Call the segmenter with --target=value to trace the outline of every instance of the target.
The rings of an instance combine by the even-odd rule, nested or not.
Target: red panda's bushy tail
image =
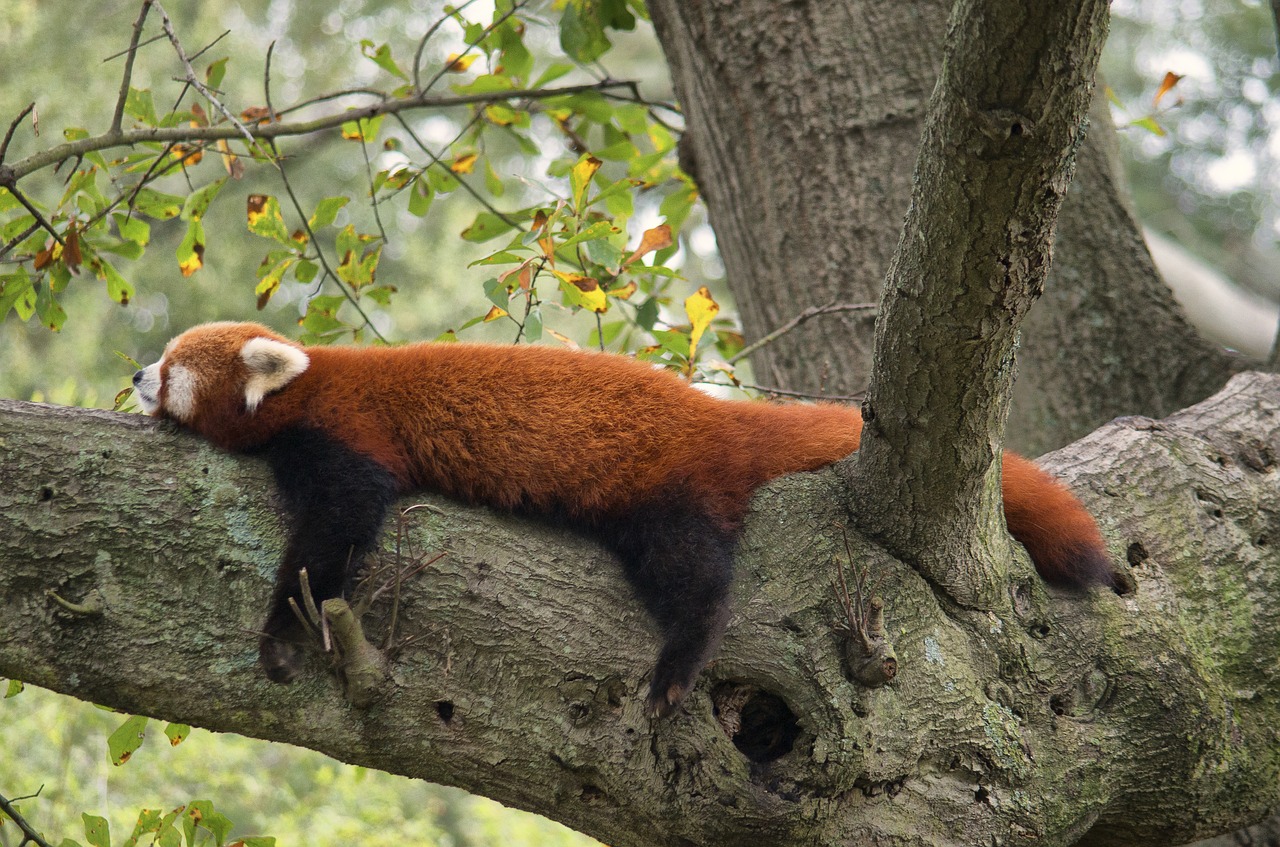
[[[1117,577],[1094,519],[1067,487],[1029,460],[1007,451],[1003,458],[1002,488],[1006,521],[1010,532],[1028,551],[1041,577],[1052,585],[1081,588],[1097,585],[1118,588]]]

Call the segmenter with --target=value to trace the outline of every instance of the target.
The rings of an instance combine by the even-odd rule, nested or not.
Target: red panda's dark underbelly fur
[[[289,604],[300,598],[299,569],[306,567],[316,602],[341,594],[355,564],[376,546],[386,512],[401,493],[427,488],[469,503],[540,516],[593,535],[616,553],[629,580],[662,631],[664,642],[650,681],[648,707],[663,716],[679,706],[716,648],[728,617],[728,592],[738,531],[754,489],[779,475],[827,466],[857,450],[862,420],[856,410],[834,405],[786,405],[713,399],[673,375],[623,357],[539,347],[430,344],[391,348],[302,348],[254,324],[212,324],[194,328],[171,342],[162,361],[135,375],[140,400],[152,413],[173,417],[226,449],[262,453],[271,464],[291,518],[291,530],[259,650],[269,677],[288,682],[301,668],[300,631]],[[1026,546],[1042,576],[1051,583],[1076,587],[1113,584],[1113,572],[1095,522],[1065,487],[1021,456],[1005,454],[1003,488],[1009,530]]]

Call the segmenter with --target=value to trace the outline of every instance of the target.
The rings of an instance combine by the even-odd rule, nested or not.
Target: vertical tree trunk
[[[681,147],[708,204],[728,276],[748,337],[760,337],[809,306],[836,301],[876,301],[901,229],[926,103],[936,80],[949,4],[748,0],[730,5],[700,0],[652,0],[650,7],[689,126]],[[1123,198],[1112,151],[1112,131],[1103,111],[1095,111],[1076,182],[1061,213],[1059,248],[1043,301],[1026,324],[1009,444],[1036,452],[1064,442],[1119,414],[1161,415],[1206,396],[1243,365],[1195,335],[1151,267]],[[834,315],[812,320],[753,357],[758,382],[817,392],[852,393],[865,389],[871,362],[871,320],[862,316]]]

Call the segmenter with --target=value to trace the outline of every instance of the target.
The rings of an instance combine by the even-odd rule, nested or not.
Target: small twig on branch
[[[453,15],[447,14],[441,17],[429,28],[420,41],[415,53],[412,70],[412,77],[415,91],[420,93],[423,91],[420,80],[420,73],[421,61],[426,45],[431,38]],[[459,14],[476,0],[469,0],[454,9],[452,14]]]
[[[145,0],[158,10],[161,15],[162,26],[186,71],[185,81],[207,99],[211,105],[229,121],[249,143],[251,148],[254,143],[254,136],[250,131],[214,94],[209,88],[201,83],[173,28],[171,20],[162,6],[154,0]]]
[[[23,109],[19,114],[11,123],[4,137],[3,142],[0,142],[0,163],[3,163],[9,146],[17,128],[28,114],[32,113],[35,108],[35,102],[31,102],[28,106]]]
[[[842,304],[834,302],[819,306],[810,307],[782,326],[744,348],[727,361],[731,366],[798,327],[812,318],[827,314],[854,311],[860,311],[874,314],[877,308],[876,304]]]
[[[0,183],[27,209],[36,220],[38,225],[48,231],[59,244],[65,247],[65,242],[61,236],[43,215],[17,187],[15,181],[9,184]]]
[[[122,74],[121,85],[111,123],[109,133],[113,135],[120,133],[122,128],[123,115],[130,87],[134,63],[145,21],[151,7],[153,0],[143,0],[138,17],[134,24],[130,45],[126,52],[126,61],[124,70]]]
[[[528,0],[517,0],[511,5],[513,6],[497,19],[492,22],[483,30],[475,41],[467,43],[466,49],[458,55],[459,59],[465,56],[481,42],[492,32],[527,4]],[[450,63],[443,63],[441,67],[424,86],[417,89],[419,96],[430,90],[443,75],[449,71]],[[415,77],[415,86],[417,81]]]
[[[791,390],[774,387],[743,383],[738,383],[736,387],[759,392],[765,394],[805,399],[812,399],[855,403],[859,403],[865,398],[865,391],[850,395],[839,395]]]
[[[23,839],[19,842],[18,847],[31,843],[43,847],[52,847],[52,845],[39,834],[14,807],[13,803],[26,799],[37,798],[43,789],[43,785],[34,795],[28,795],[24,797],[15,798],[11,801],[0,795],[0,810],[16,824],[23,834]]]
[[[308,243],[314,246],[317,258],[323,268],[326,278],[333,280],[343,295],[361,317],[364,323],[383,344],[388,342],[373,323],[356,298],[329,264],[310,224],[309,217],[304,211],[288,177],[283,158],[279,151],[274,139],[267,139],[266,143],[272,155],[272,162],[275,166],[296,213],[308,238]],[[270,67],[275,44],[273,41],[268,50],[264,74],[264,94],[267,104],[268,114],[274,117],[270,87]]]

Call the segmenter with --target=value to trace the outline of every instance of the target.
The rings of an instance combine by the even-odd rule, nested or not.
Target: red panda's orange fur
[[[568,519],[575,526],[617,528],[613,543],[638,567],[650,567],[638,551],[657,545],[668,555],[685,545],[690,556],[728,557],[755,488],[779,475],[822,468],[858,450],[862,421],[858,410],[832,404],[776,404],[718,399],[697,390],[673,374],[621,356],[535,346],[505,347],[469,344],[419,344],[400,347],[306,347],[307,366],[251,409],[244,398],[249,369],[239,352],[254,337],[292,343],[254,324],[214,324],[197,328],[174,339],[159,366],[163,378],[157,414],[164,414],[169,372],[176,364],[195,374],[186,425],[227,450],[246,451],[264,447],[284,433],[320,432],[393,475],[398,490],[430,489],[466,502]],[[1006,452],[1003,467],[1003,497],[1009,530],[1026,548],[1047,582],[1072,586],[1112,583],[1113,575],[1100,534],[1091,516],[1066,488],[1028,460]],[[723,602],[731,560],[708,568],[706,625],[686,638],[671,635],[655,676],[650,702],[657,713],[668,713],[682,698],[728,620]],[[677,601],[688,607],[663,625],[682,627],[701,614],[702,602],[691,595]],[[262,644],[269,675],[277,649],[269,636]],[[279,603],[295,587],[282,567]],[[663,597],[656,588],[646,599],[661,617]],[[286,656],[278,678],[288,679],[294,659]],[[709,529],[681,522],[692,513]],[[683,666],[681,673],[662,675],[663,666]],[[692,583],[662,591],[690,592]],[[280,626],[278,608],[267,631]],[[643,590],[646,578],[628,574]]]

